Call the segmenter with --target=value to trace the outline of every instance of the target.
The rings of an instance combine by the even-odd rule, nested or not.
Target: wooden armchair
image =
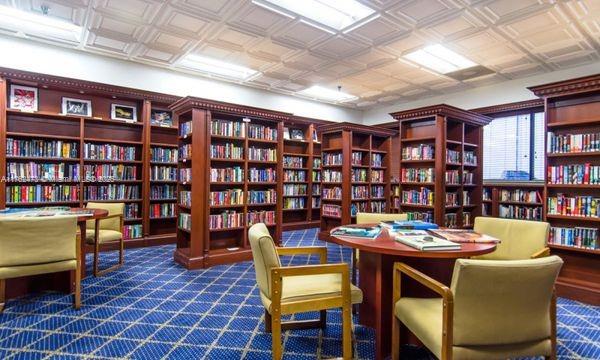
[[[123,234],[124,212],[125,203],[103,203],[87,202],[87,208],[104,209],[108,211],[108,216],[101,219],[91,220],[87,221],[86,228],[86,243],[94,245],[93,271],[95,277],[117,269],[121,267],[124,263],[124,239]],[[99,269],[99,254],[101,246],[118,243],[119,249],[119,260],[117,264],[102,270]]]
[[[349,269],[347,264],[326,264],[327,258],[327,251],[325,247],[282,248],[276,247],[273,240],[264,224],[260,223],[252,226],[249,230],[249,239],[252,250],[257,281],[260,291],[261,300],[265,308],[265,330],[272,333],[272,359],[279,360],[282,356],[281,331],[306,328],[326,327],[326,309],[342,308],[343,328],[343,359],[351,359],[352,353],[351,333],[352,329],[351,308],[352,304],[362,302],[362,291],[349,283]],[[279,259],[279,255],[295,255],[298,254],[319,254],[321,264],[283,267]],[[311,311],[320,311],[320,320],[282,322],[280,316]]]
[[[556,297],[554,293],[554,284],[563,262],[557,255],[538,259],[505,261],[460,259],[456,261],[450,288],[402,263],[394,263],[392,338],[392,359],[400,359],[400,336],[401,322],[430,350],[441,360],[462,359],[501,359],[544,355],[548,359],[556,359]],[[437,293],[441,297],[423,299],[402,297],[401,288],[402,274],[409,277]]]

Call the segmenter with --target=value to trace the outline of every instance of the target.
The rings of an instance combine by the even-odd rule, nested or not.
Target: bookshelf
[[[481,215],[482,207],[482,154],[483,126],[492,121],[489,117],[443,104],[428,107],[392,113],[390,115],[399,121],[399,153],[400,172],[399,187],[400,193],[399,212],[407,213],[409,219],[417,219],[434,222],[441,226],[455,228],[471,228],[475,217]]]
[[[544,218],[551,226],[549,245],[551,252],[562,257],[564,264],[557,282],[558,295],[594,304],[600,306],[600,274],[597,269],[600,258],[600,240],[598,236],[600,229],[600,184],[598,170],[600,163],[600,148],[598,144],[600,137],[600,74],[586,77],[532,87],[528,88],[545,101],[546,151],[546,162]]]
[[[485,183],[483,187],[482,198],[482,216],[490,216],[504,218],[538,221],[543,221],[544,183]]]
[[[289,114],[230,104],[218,103],[190,97],[185,97],[171,106],[179,126],[178,196],[177,215],[177,248],[174,255],[176,261],[189,269],[203,268],[221,264],[251,259],[251,251],[247,237],[247,228],[255,222],[265,222],[277,242],[281,239],[283,176],[284,172],[283,157],[283,121],[289,119]]]
[[[390,174],[391,138],[397,131],[387,129],[347,123],[338,123],[319,126],[318,130],[321,134],[322,171],[321,230],[325,231],[337,226],[354,223],[356,212],[379,212],[386,213],[390,211]]]
[[[0,157],[0,175],[10,174],[9,180],[0,184],[0,208],[8,207],[59,206],[84,207],[88,201],[101,202],[125,202],[125,246],[130,247],[162,244],[174,242],[175,228],[162,232],[160,237],[154,237],[149,222],[149,203],[145,194],[150,191],[147,174],[150,165],[148,136],[151,132],[150,114],[153,107],[166,107],[178,98],[171,96],[77,80],[0,68],[2,100],[0,104],[0,152],[7,155]],[[38,91],[38,111],[28,112],[7,108],[8,91],[11,84],[31,86],[32,78]],[[61,103],[64,97],[86,100],[91,104],[92,116],[63,114]],[[111,119],[111,104],[135,106],[135,120],[130,122]]]
[[[316,122],[325,123],[320,121],[295,116],[283,124],[283,204],[282,208],[283,214],[282,230],[293,230],[314,227],[318,227],[320,223],[320,204],[321,198],[320,189],[321,177],[320,154],[321,146],[316,130]]]

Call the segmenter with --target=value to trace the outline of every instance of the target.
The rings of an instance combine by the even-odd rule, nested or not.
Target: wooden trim
[[[209,110],[216,113],[224,113],[242,116],[254,117],[265,120],[282,121],[289,120],[292,114],[288,113],[242,105],[241,105],[204,99],[195,97],[187,96],[188,97],[182,98],[170,105],[170,109],[181,114],[189,111],[194,108],[199,109]]]
[[[313,118],[311,117],[305,117],[296,115],[292,115],[289,120],[289,124],[298,124],[309,125],[313,124],[319,126],[317,125],[322,125],[335,123],[335,122],[327,120]]]
[[[575,94],[592,92],[596,91],[600,91],[600,74],[593,75],[566,80],[528,87],[526,87],[538,97],[549,98]]]
[[[487,125],[492,119],[490,117],[470,111],[460,109],[456,107],[445,104],[438,104],[414,109],[395,112],[389,114],[396,120],[420,119],[429,117],[442,116],[460,119],[462,121],[475,125]]]
[[[319,126],[317,129],[318,132],[323,133],[328,133],[344,131],[354,131],[359,133],[366,134],[374,135],[383,137],[390,136],[394,136],[398,131],[394,129],[387,129],[359,124],[346,122],[342,122],[340,123],[333,123]]]
[[[531,100],[501,104],[471,109],[468,111],[474,112],[488,116],[494,117],[503,116],[508,116],[512,114],[519,113],[523,113],[526,111],[530,112],[533,111],[543,111],[544,107],[544,103],[543,99],[533,99]]]

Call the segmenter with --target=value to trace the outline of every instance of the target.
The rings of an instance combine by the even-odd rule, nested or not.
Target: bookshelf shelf
[[[21,161],[29,161],[50,162],[80,162],[80,158],[68,158],[46,157],[24,156],[6,156],[5,158],[6,160]]]
[[[79,136],[75,136],[53,135],[41,134],[22,132],[7,132],[6,135],[7,137],[30,138],[48,139],[63,140],[79,140]]]
[[[565,157],[595,157],[600,156],[600,151],[596,151],[592,152],[569,152],[551,153],[547,153],[547,157],[551,158],[558,157],[560,158]]]
[[[552,249],[564,250],[583,253],[588,254],[600,255],[600,249],[592,249],[584,248],[573,246],[562,245],[550,243],[549,242],[548,247]]]
[[[565,215],[551,214],[550,213],[546,214],[546,219],[557,219],[574,221],[595,222],[600,223],[600,218],[598,217],[574,216],[569,215]]]

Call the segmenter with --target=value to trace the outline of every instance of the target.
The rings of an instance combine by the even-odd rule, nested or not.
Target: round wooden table
[[[495,250],[496,245],[488,243],[483,244],[463,243],[460,250],[446,251],[421,251],[398,242],[391,237],[385,228],[376,239],[369,239],[346,236],[332,236],[329,231],[319,232],[319,239],[360,250],[358,266],[359,278],[358,285],[363,292],[363,301],[359,306],[359,321],[361,325],[374,328],[375,332],[376,359],[383,359],[390,355],[391,349],[391,332],[393,284],[393,262],[402,262],[445,284],[450,285],[455,259],[464,258],[489,253]],[[426,297],[433,297],[437,295],[411,279],[404,277],[402,283],[402,292],[403,296]]]

